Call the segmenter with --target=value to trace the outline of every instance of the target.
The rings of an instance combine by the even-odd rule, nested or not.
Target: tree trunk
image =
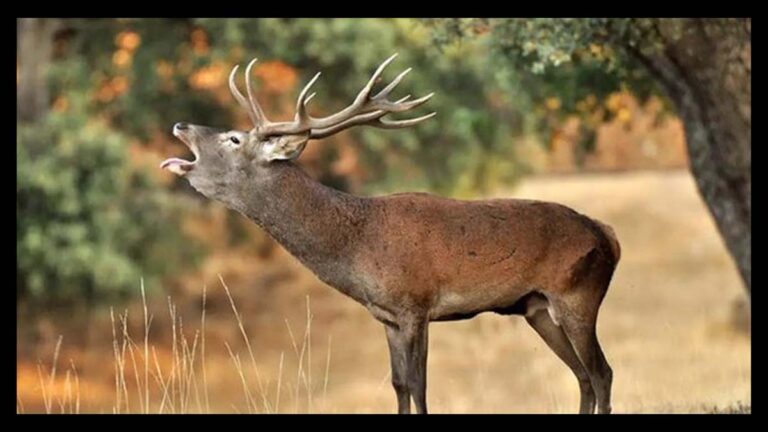
[[[663,42],[664,50],[645,53],[631,47],[625,48],[655,76],[676,106],[684,123],[691,170],[701,194],[713,216],[728,249],[735,261],[749,297],[751,294],[751,19],[699,19],[669,20],[659,19],[655,28]]]
[[[53,43],[53,36],[58,26],[58,20],[54,19],[28,18],[17,19],[17,53],[18,71],[17,94],[17,120],[23,122],[36,122],[49,110],[50,100],[47,78],[48,70],[51,62]]]

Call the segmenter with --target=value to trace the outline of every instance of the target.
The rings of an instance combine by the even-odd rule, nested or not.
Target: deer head
[[[410,95],[393,102],[387,97],[411,69],[404,70],[388,85],[376,94],[372,95],[373,86],[378,82],[385,67],[395,59],[396,53],[381,64],[351,104],[337,113],[324,117],[313,117],[307,111],[307,104],[315,94],[309,94],[310,88],[320,76],[319,71],[301,91],[298,97],[294,119],[286,122],[273,122],[268,120],[257,100],[250,80],[251,70],[257,59],[251,60],[246,69],[247,100],[234,83],[238,67],[234,67],[229,77],[229,87],[234,97],[247,112],[254,126],[250,131],[224,130],[178,122],[173,128],[173,134],[187,145],[194,154],[196,160],[190,161],[178,158],[170,158],[161,163],[161,167],[186,178],[194,188],[209,198],[233,205],[232,189],[237,185],[258,183],[259,179],[268,178],[271,167],[277,163],[296,159],[304,149],[309,140],[325,138],[353,126],[365,125],[386,129],[396,129],[412,126],[434,116],[434,112],[417,118],[391,121],[382,118],[388,114],[407,111],[424,103],[432,97],[433,93],[415,100],[410,100]]]

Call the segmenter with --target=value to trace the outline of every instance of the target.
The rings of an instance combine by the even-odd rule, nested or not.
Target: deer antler
[[[407,69],[401,73],[388,85],[374,96],[371,96],[374,84],[378,82],[386,66],[394,60],[398,54],[394,54],[380,65],[360,92],[351,105],[336,113],[325,117],[318,118],[310,116],[305,107],[315,93],[307,94],[320,75],[319,71],[301,91],[298,98],[294,120],[289,122],[270,122],[255,97],[249,77],[251,70],[257,59],[251,60],[246,69],[246,84],[248,101],[237,88],[234,79],[238,66],[234,67],[229,78],[229,85],[234,97],[248,112],[257,134],[264,138],[272,136],[308,134],[310,139],[318,139],[332,135],[353,126],[364,125],[387,129],[393,129],[409,127],[434,116],[435,112],[417,118],[395,121],[385,121],[381,117],[394,112],[403,112],[417,107],[428,101],[435,93],[431,93],[421,98],[406,102],[410,97],[409,95],[395,102],[389,101],[387,97],[411,69]]]

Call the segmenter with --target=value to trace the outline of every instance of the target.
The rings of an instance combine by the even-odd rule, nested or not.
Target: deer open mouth
[[[193,153],[195,157],[194,161],[190,161],[176,157],[170,158],[163,161],[160,166],[161,169],[166,169],[178,175],[183,175],[193,169],[199,157],[198,151],[196,145],[189,140],[188,133],[191,132],[188,125],[181,123],[177,123],[173,129],[173,134],[188,146]]]

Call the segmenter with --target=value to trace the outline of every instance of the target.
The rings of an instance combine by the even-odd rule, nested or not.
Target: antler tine
[[[423,104],[433,97],[435,93],[431,93],[427,95],[415,100],[409,102],[403,103],[406,99],[410,98],[410,95],[393,103],[386,101],[386,107],[387,111],[392,112],[401,112],[409,110],[419,106]]]
[[[364,111],[360,115],[365,115],[375,111],[401,112],[418,106],[427,101],[434,93],[431,94],[414,101],[410,102],[404,108],[400,108],[399,105],[408,100],[413,96],[409,94],[402,98],[394,102],[386,101],[380,101],[375,106]]]
[[[376,123],[372,123],[371,126],[384,129],[397,129],[412,126],[430,118],[436,115],[436,111],[423,116],[411,119],[388,121],[378,118]]]
[[[301,91],[297,100],[296,113],[293,121],[276,123],[266,122],[259,132],[264,136],[295,135],[308,133],[310,138],[320,138],[328,136],[350,127],[358,125],[369,125],[388,129],[405,127],[418,123],[431,117],[431,115],[424,116],[414,119],[389,122],[379,120],[385,115],[392,112],[403,112],[419,106],[428,101],[435,93],[431,93],[418,99],[406,102],[410,95],[393,102],[386,98],[412,69],[409,68],[402,72],[390,83],[375,96],[371,97],[371,92],[375,83],[379,81],[384,69],[399,55],[395,53],[379,65],[366,84],[356,97],[352,104],[334,114],[320,118],[311,117],[307,112],[306,107],[307,103],[314,95],[307,96],[309,90],[319,77],[320,73],[316,74]]]
[[[431,93],[427,95],[407,103],[403,103],[411,98],[412,95],[409,94],[399,100],[392,102],[387,100],[379,101],[370,108],[353,117],[354,118],[362,115],[366,115],[372,112],[378,111],[387,112],[401,112],[409,110],[419,106],[428,101],[435,93]]]
[[[293,122],[285,122],[271,123],[261,129],[265,135],[284,135],[305,133],[312,129],[325,129],[344,122],[357,115],[364,114],[376,109],[376,107],[367,107],[371,102],[370,93],[374,85],[379,79],[385,68],[399,55],[395,53],[383,62],[377,69],[363,88],[356,97],[353,103],[340,111],[327,117],[319,118],[313,118],[307,114],[303,107],[308,99],[304,100],[304,103],[297,102],[297,112]],[[313,84],[317,78],[317,74],[304,89],[302,94]]]
[[[263,126],[269,123],[262,109],[255,96],[252,87],[251,72],[253,65],[259,60],[256,58],[250,61],[246,69],[245,74],[246,86],[248,97],[250,101],[250,105],[252,110],[254,114],[258,120],[253,122],[256,127]]]
[[[361,125],[368,125],[384,129],[394,129],[403,128],[414,125],[430,118],[436,114],[435,112],[419,117],[412,119],[390,121],[382,120],[385,115],[394,112],[401,112],[409,110],[419,106],[423,104],[433,97],[435,93],[430,94],[409,102],[405,103],[411,96],[410,94],[394,102],[387,101],[387,100],[380,101],[375,105],[379,108],[373,108],[369,111],[354,116],[334,125],[324,128],[312,129],[310,133],[310,139],[320,139],[334,134],[351,127]]]
[[[334,134],[351,127],[361,125],[367,125],[384,129],[396,129],[408,127],[417,124],[434,116],[436,112],[431,113],[423,116],[411,119],[388,121],[381,118],[392,112],[396,112],[405,111],[405,109],[380,109],[357,115],[345,121],[327,128],[317,129],[313,129],[310,133],[310,139],[320,139]],[[413,101],[409,103],[411,108],[422,104],[428,100],[433,94],[429,95]],[[410,98],[410,95],[400,99],[395,103],[400,103]]]
[[[237,101],[248,113],[250,118],[254,125],[258,124],[258,119],[253,112],[251,107],[248,102],[244,96],[239,90],[235,82],[235,78],[239,65],[235,65],[232,70],[229,77],[229,86],[230,90],[234,97]]]
[[[310,134],[310,139],[321,139],[335,134],[343,130],[354,126],[363,125],[367,125],[383,129],[399,129],[415,125],[436,115],[436,111],[423,116],[411,119],[387,121],[381,118],[388,113],[382,110],[378,110],[368,113],[359,115],[339,124],[324,129],[312,130]]]
[[[384,70],[399,54],[395,53],[383,62],[377,69],[363,88],[358,94],[352,104],[335,114],[319,119],[310,119],[312,128],[322,129],[329,128],[337,124],[346,122],[349,119],[360,114],[360,111],[369,100],[370,93],[374,85],[379,79]],[[371,112],[364,109],[363,113]]]
[[[383,71],[398,55],[398,53],[395,53],[383,62],[377,69],[371,77],[365,87],[361,90],[356,98],[354,105],[360,105],[366,101],[375,83],[379,80],[381,75]]]
[[[413,68],[409,68],[399,74],[388,86],[381,90],[378,94],[373,97],[373,99],[377,99],[386,98],[388,95]]]
[[[310,139],[320,139],[337,133],[345,129],[358,125],[366,124],[379,118],[386,115],[386,111],[380,110],[374,111],[358,115],[350,118],[345,121],[329,127],[321,129],[313,129],[310,133]]]
[[[308,98],[306,96],[310,88],[316,81],[320,76],[322,72],[318,72],[301,91],[297,101],[296,115],[295,117],[297,122],[304,123],[309,119],[305,107],[307,103],[316,93],[312,93]]]

